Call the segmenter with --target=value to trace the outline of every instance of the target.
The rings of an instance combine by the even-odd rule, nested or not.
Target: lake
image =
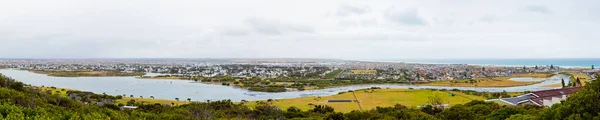
[[[233,101],[250,100],[260,100],[275,99],[294,98],[310,96],[325,96],[334,95],[340,92],[351,90],[361,89],[373,87],[390,88],[413,88],[418,89],[422,88],[445,89],[451,89],[472,90],[484,92],[502,92],[500,91],[515,92],[546,90],[541,86],[553,84],[561,83],[561,79],[569,80],[569,76],[560,74],[552,77],[538,84],[525,86],[509,87],[489,87],[485,88],[467,87],[454,87],[432,86],[397,84],[354,85],[350,86],[317,90],[295,91],[277,93],[255,92],[240,88],[210,84],[196,83],[188,80],[150,79],[138,79],[134,77],[54,77],[20,70],[8,69],[1,69],[0,73],[7,76],[15,79],[24,83],[36,86],[52,86],[62,88],[68,88],[77,90],[88,91],[100,94],[105,93],[111,95],[133,95],[137,97],[141,96],[146,97],[153,96],[158,99],[169,99],[173,100],[176,98],[185,99],[190,98],[194,101],[217,100],[229,99]]]

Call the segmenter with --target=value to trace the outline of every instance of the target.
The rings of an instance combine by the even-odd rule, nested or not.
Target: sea
[[[563,67],[568,68],[591,68],[593,64],[597,70],[600,66],[600,58],[558,58],[556,59],[398,59],[376,60],[366,60],[368,61],[391,62],[398,62],[415,63],[438,64],[458,64],[479,65],[505,66],[550,66],[550,65]]]

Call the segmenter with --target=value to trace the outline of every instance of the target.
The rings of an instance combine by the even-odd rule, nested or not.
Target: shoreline
[[[287,88],[288,90],[284,92],[265,92],[266,93],[282,93],[289,92],[304,91],[319,90],[332,89],[348,87],[357,86],[373,86],[382,85],[387,86],[385,85],[400,86],[413,86],[417,87],[421,86],[442,87],[458,87],[481,88],[500,88],[517,87],[533,85],[541,83],[545,81],[547,80],[542,81],[539,81],[532,83],[520,85],[506,86],[478,86],[458,85],[452,86],[444,85],[440,85],[430,84],[432,83],[439,82],[437,81],[421,83],[412,83],[414,84],[406,83],[382,83],[378,84],[378,83],[357,84],[335,85],[331,86],[327,86],[321,89],[315,86],[310,87],[310,89],[302,90],[295,90],[297,89],[292,90]],[[192,81],[189,83],[196,83],[212,85],[224,86],[226,86],[221,84],[224,82],[194,82],[194,80],[177,78],[140,78],[138,75],[137,77],[131,76],[79,76],[82,77],[135,77],[133,78],[144,80],[142,79],[153,80],[177,80]],[[263,92],[265,91],[251,91],[244,87],[242,87],[235,85],[229,85],[228,87],[245,89],[251,92]],[[16,69],[12,69],[15,70],[19,70],[23,71],[32,72],[28,70]],[[64,76],[49,76],[52,77],[62,77]],[[78,78],[76,77],[64,77],[66,78]],[[31,72],[36,74],[40,74],[42,73]],[[41,74],[44,75],[48,75],[46,74]],[[521,82],[519,81],[514,81],[517,82]],[[445,81],[449,81],[451,80],[447,80]]]
[[[134,73],[126,73],[118,71],[93,71],[89,70],[73,71],[52,70],[43,70],[23,69],[13,69],[16,70],[21,70],[30,72],[38,74],[41,74],[54,77],[129,77],[142,76],[147,74],[145,73],[140,73],[142,72]]]
[[[445,60],[562,60],[560,59],[566,60],[564,59],[569,60],[569,58],[558,58],[554,59],[425,59],[417,60],[419,59],[411,60],[357,60],[355,61],[366,62],[383,62],[396,63],[417,64],[428,64],[449,65],[466,65],[481,66],[485,66],[506,67],[521,67],[525,66],[527,67],[542,66],[544,65],[526,64],[502,64],[484,63],[480,64],[474,63],[456,63],[447,61],[445,62],[441,62]],[[584,68],[590,68],[591,64],[589,65],[571,65],[551,64],[562,68],[575,68],[579,69]],[[586,59],[600,59],[600,58],[570,58],[573,59],[577,60]],[[414,62],[417,61],[427,61],[430,60],[441,60],[441,61],[435,62],[432,61],[428,62]],[[600,66],[600,63],[597,63],[592,65],[595,65]]]

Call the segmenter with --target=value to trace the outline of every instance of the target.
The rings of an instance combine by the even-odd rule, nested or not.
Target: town
[[[133,73],[137,72],[146,73],[154,73],[162,75],[197,76],[208,77],[227,76],[231,76],[235,78],[249,78],[253,77],[266,78],[278,78],[285,77],[315,79],[388,79],[410,81],[422,81],[459,80],[492,77],[502,77],[509,76],[513,74],[530,73],[552,73],[562,71],[575,71],[586,72],[591,77],[593,77],[592,73],[599,70],[594,68],[590,69],[562,68],[558,66],[551,65],[539,66],[521,66],[517,67],[501,66],[486,66],[459,64],[418,64],[398,62],[369,62],[353,61],[331,60],[320,60],[316,61],[304,60],[239,60],[235,59],[231,60],[135,60],[125,59],[123,60],[0,60],[0,68],[6,68],[51,71],[117,71],[125,73]]]

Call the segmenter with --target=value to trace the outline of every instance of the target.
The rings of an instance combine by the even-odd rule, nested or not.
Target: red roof
[[[550,100],[554,97],[562,97],[562,95],[568,95],[573,93],[580,89],[582,87],[574,87],[570,88],[556,89],[549,90],[537,91],[531,93],[539,97],[535,98],[532,98],[530,99],[531,101],[536,103],[540,105],[543,105],[543,100],[545,99]]]
[[[573,87],[571,88],[555,89],[539,91],[531,92],[539,98],[544,98],[558,96],[567,95],[573,93],[581,88],[582,87]]]

